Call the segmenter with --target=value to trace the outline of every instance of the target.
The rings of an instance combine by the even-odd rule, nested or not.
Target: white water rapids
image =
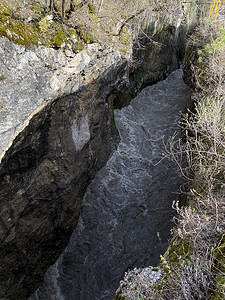
[[[130,105],[120,110],[115,110],[115,118],[120,137],[120,142],[117,149],[112,155],[105,167],[101,169],[87,189],[83,202],[80,218],[67,247],[54,265],[50,267],[46,273],[44,281],[37,291],[28,299],[33,300],[79,300],[112,299],[115,292],[119,285],[119,281],[123,278],[124,272],[131,268],[157,264],[159,256],[167,247],[172,223],[173,211],[171,207],[173,201],[178,199],[180,188],[180,181],[178,171],[172,162],[164,160],[160,162],[163,150],[163,145],[175,132],[180,130],[178,124],[180,117],[180,111],[184,110],[189,93],[189,89],[182,80],[182,70],[176,70],[167,79],[142,90],[136,98],[131,101]]]

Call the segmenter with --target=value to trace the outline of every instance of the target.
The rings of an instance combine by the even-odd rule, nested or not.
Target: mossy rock
[[[90,33],[92,32],[90,32],[85,29],[81,28],[80,31],[81,40],[82,38],[84,42],[87,43],[93,43],[95,41],[95,37]]]
[[[33,44],[37,45],[38,43],[38,30],[34,24],[24,23],[24,22],[12,19],[11,17],[0,14],[0,18],[2,22],[0,24],[0,35],[8,37],[13,42],[18,44],[29,45]]]
[[[48,31],[48,29],[51,25],[49,21],[48,22],[47,17],[43,17],[39,22],[38,25],[41,32],[43,32],[43,33]]]
[[[17,44],[26,45],[30,45],[32,44],[37,45],[41,44],[48,47],[53,47],[60,48],[65,42],[65,48],[68,43],[72,44],[76,44],[76,40],[79,40],[78,35],[75,29],[69,28],[63,24],[57,22],[49,21],[47,17],[43,17],[39,22],[33,23],[28,23],[15,19],[10,16],[6,16],[0,12],[0,20],[1,18],[0,27],[0,36],[5,36],[12,41]],[[76,45],[77,49],[81,50],[85,47],[83,46],[84,42],[80,43],[79,41],[79,45]],[[87,32],[85,33],[85,37],[88,42],[93,38],[89,37]]]
[[[77,32],[74,28],[70,28],[62,23],[57,21],[49,20],[48,16],[43,14],[44,12],[41,7],[35,6],[30,6],[35,13],[38,18],[35,17],[32,22],[28,22],[22,21],[20,16],[16,17],[5,7],[0,7],[0,36],[4,36],[13,42],[17,44],[28,46],[33,44],[36,45],[43,45],[49,47],[54,47],[58,48],[65,44],[66,48],[68,44],[71,49],[76,52],[84,49],[86,43],[93,43],[96,39],[90,31],[90,30],[85,28],[79,29],[79,37]]]
[[[126,25],[124,26],[123,27],[123,28],[120,34],[120,42],[124,45],[129,45],[131,40],[131,37],[130,36],[128,27]]]
[[[73,46],[72,49],[74,52],[78,52],[83,50],[85,47],[85,42],[83,40],[79,39],[78,40]]]
[[[51,39],[51,42],[52,40],[54,46],[57,47],[61,47],[62,45],[65,41],[67,36],[65,32],[60,28],[59,27],[53,35]]]

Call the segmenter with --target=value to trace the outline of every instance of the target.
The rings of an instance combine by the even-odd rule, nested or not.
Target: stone
[[[150,267],[140,268],[135,268],[132,270],[125,273],[124,279],[120,281],[120,287],[117,289],[116,294],[119,298],[120,300],[123,296],[126,299],[131,299],[144,296],[148,298],[149,294],[150,287],[160,281],[164,272],[162,268],[149,266]]]
[[[75,119],[71,127],[72,132],[72,136],[76,150],[77,151],[78,151],[82,150],[85,145],[89,142],[90,138],[90,133],[88,121],[88,116],[85,112],[81,117],[81,119]]]

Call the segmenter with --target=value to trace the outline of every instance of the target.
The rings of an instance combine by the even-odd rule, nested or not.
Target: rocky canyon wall
[[[130,66],[131,54],[124,55],[116,50],[103,47],[97,44],[88,45],[86,49],[76,54],[69,51],[34,46],[27,48],[12,43],[3,36],[0,40],[0,68],[4,73],[0,80],[1,105],[0,118],[1,125],[0,132],[1,137],[0,191],[0,299],[26,299],[39,284],[47,267],[52,264],[65,246],[78,219],[82,197],[88,184],[95,174],[104,164],[116,145],[117,135],[113,117],[113,105],[121,106],[144,86],[162,78],[178,67],[188,28],[186,19],[190,10],[181,10],[181,16],[173,23],[164,24],[157,18],[149,23],[148,31],[153,40],[144,38],[145,49],[134,48],[135,57],[139,62],[134,68]]]
[[[1,81],[3,94],[2,101],[5,100],[5,111],[10,106],[14,106],[9,113],[2,117],[2,134],[5,140],[11,138],[13,142],[2,158],[0,171],[1,185],[0,189],[1,207],[0,229],[1,241],[0,251],[1,255],[0,299],[24,299],[29,293],[30,288],[36,284],[36,280],[42,276],[47,264],[52,263],[66,244],[79,215],[81,199],[87,185],[97,170],[105,163],[115,144],[116,131],[113,121],[113,112],[107,96],[114,89],[123,85],[123,77],[126,72],[126,60],[117,52],[102,51],[95,45],[80,53],[68,62],[63,54],[51,49],[41,49],[27,50],[22,47],[16,46],[4,38],[1,42],[1,48],[4,52],[8,51],[15,58],[17,64],[13,69],[15,73],[14,77]],[[61,64],[56,70],[48,69],[50,64]],[[54,99],[48,99],[54,92],[60,94]],[[18,65],[25,61],[23,68]],[[6,131],[9,124],[14,126]],[[5,54],[5,62],[10,62]],[[14,132],[10,135],[10,129]]]

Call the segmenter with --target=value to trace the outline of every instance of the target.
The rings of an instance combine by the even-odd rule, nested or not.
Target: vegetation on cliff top
[[[113,0],[111,1],[97,0],[1,0],[0,5],[0,36],[5,36],[17,44],[30,45],[32,44],[58,48],[68,49],[76,52],[82,50],[86,44],[96,42],[109,47],[115,47],[124,53],[129,52],[134,37],[141,33],[145,34],[144,31],[149,21],[149,16],[154,13],[158,14],[158,18],[162,19],[169,15],[167,11],[178,12],[181,8],[181,0],[160,1],[152,0]],[[152,42],[152,37],[148,39]]]
[[[108,2],[100,0],[91,1],[81,0],[74,1],[72,0],[48,0],[50,1],[39,0],[25,1],[19,0],[11,1],[2,0],[0,4],[0,36],[5,36],[14,42],[19,44],[28,45],[33,44],[38,45],[42,45],[59,48],[60,47],[69,49],[76,52],[84,48],[85,44],[96,42],[109,46],[118,45],[119,49],[125,52],[129,49],[131,40],[130,35],[130,26],[135,23],[140,24],[140,20],[137,22],[136,18],[144,19],[147,13],[150,8],[148,0],[122,0],[124,1],[115,0]]]

